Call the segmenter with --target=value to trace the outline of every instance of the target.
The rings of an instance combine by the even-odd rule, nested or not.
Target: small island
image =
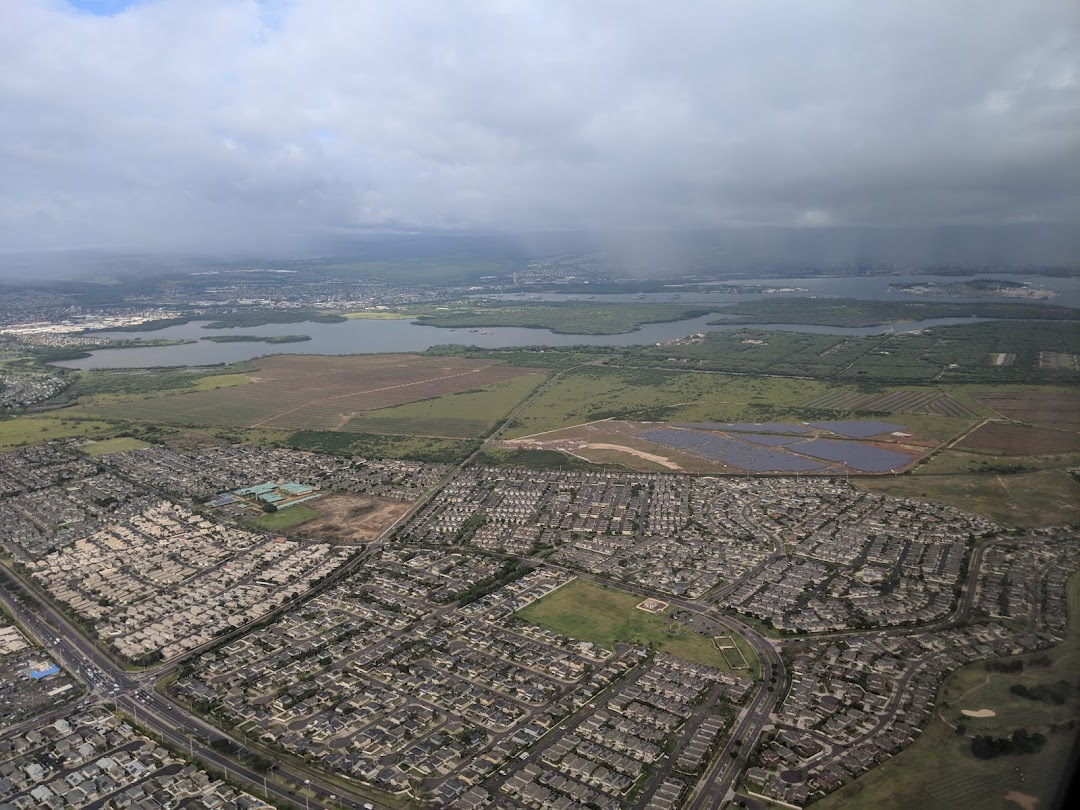
[[[1057,297],[1057,292],[1032,285],[1028,282],[982,278],[960,281],[923,282],[891,285],[889,291],[900,292],[915,295],[961,297],[991,297],[1045,300]]]
[[[311,340],[310,335],[301,335],[263,336],[242,334],[244,335],[218,335],[203,337],[202,340],[218,343],[231,343],[262,342],[272,344],[279,344],[301,342]]]

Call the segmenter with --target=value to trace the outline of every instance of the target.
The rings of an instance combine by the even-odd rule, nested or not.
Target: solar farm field
[[[218,426],[292,430],[341,431],[356,415],[386,407],[476,389],[537,373],[535,369],[504,366],[489,360],[471,360],[449,357],[425,357],[414,355],[334,356],[280,355],[257,360],[251,384],[208,391],[196,391],[136,401],[110,403],[100,414],[115,418],[154,421],[187,426]],[[95,405],[86,409],[94,414]]]
[[[639,470],[672,469],[686,472],[808,474],[877,474],[901,471],[925,455],[937,443],[909,435],[901,425],[871,421],[828,422],[812,424],[764,423],[668,423],[604,420],[499,443],[502,448],[560,451],[587,461],[618,464]]]

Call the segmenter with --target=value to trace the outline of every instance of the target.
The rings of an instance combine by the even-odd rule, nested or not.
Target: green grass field
[[[828,389],[826,384],[809,380],[754,379],[717,374],[703,374],[681,371],[588,367],[567,374],[550,387],[520,415],[506,433],[506,438],[514,438],[611,417],[651,421],[758,421],[789,410]]]
[[[689,630],[681,624],[673,623],[664,615],[655,615],[636,609],[643,597],[627,592],[599,586],[577,579],[517,612],[517,617],[577,640],[588,641],[608,649],[618,642],[633,642],[647,645],[684,659],[731,671],[722,655],[710,638]],[[752,668],[751,677],[759,677],[760,667],[751,647],[736,636],[736,642]]]
[[[1004,799],[1006,793],[1013,790],[1038,798],[1038,808],[1052,808],[1054,795],[1069,768],[1075,731],[1060,725],[1055,733],[1048,728],[1053,723],[1077,716],[1076,697],[1065,708],[1019,698],[1007,691],[1012,683],[1052,683],[1063,678],[1075,681],[1080,655],[1080,572],[1075,572],[1068,581],[1069,637],[1049,651],[1050,668],[1025,667],[1023,674],[987,673],[982,662],[960,669],[945,682],[938,703],[951,723],[957,721],[960,708],[989,708],[999,712],[999,717],[986,720],[964,719],[970,733],[1003,733],[1024,726],[1030,731],[1041,730],[1049,738],[1046,747],[1038,754],[1001,757],[991,760],[979,760],[970,753],[970,739],[959,736],[947,722],[936,717],[914,745],[813,806],[825,810],[875,810],[886,807],[941,808],[945,810],[1016,809],[1018,805]],[[1035,655],[1021,656],[1028,663]]]
[[[923,475],[867,477],[853,479],[859,487],[903,497],[934,501],[985,516],[1006,526],[1034,526],[1059,525],[1080,521],[1080,484],[1064,470],[1046,470],[1037,472],[1008,475]]]
[[[295,506],[285,508],[275,512],[265,514],[251,521],[250,525],[256,528],[271,532],[283,530],[317,517],[321,514],[317,509],[304,504],[299,504]]]
[[[78,438],[105,438],[118,432],[118,426],[102,421],[52,416],[19,416],[0,420],[0,450],[45,442],[59,439]]]
[[[351,419],[343,429],[348,432],[462,438],[479,437],[492,428],[545,379],[545,374],[531,374],[507,381],[486,386],[476,390],[446,395],[403,405],[375,410]]]
[[[1001,472],[1006,469],[1018,472],[1031,472],[1039,470],[1065,469],[1080,466],[1080,453],[1065,453],[1054,455],[1029,456],[1013,455],[1000,455],[985,451],[968,451],[952,449],[938,454],[912,471],[916,475],[947,475]]]
[[[148,443],[131,437],[120,437],[92,443],[78,448],[83,452],[92,457],[97,457],[113,453],[146,448],[152,446]]]

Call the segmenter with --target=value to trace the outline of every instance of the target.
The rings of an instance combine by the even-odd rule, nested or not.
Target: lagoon
[[[213,343],[199,339],[207,336],[229,334],[229,329],[204,330],[206,321],[183,324],[144,334],[151,339],[186,339],[199,341],[191,344],[103,350],[93,352],[90,357],[55,363],[68,368],[79,369],[201,366],[237,362],[269,354],[320,354],[333,355],[423,351],[437,345],[467,345],[493,349],[517,346],[617,346],[654,344],[708,331],[759,329],[845,335],[880,334],[981,321],[977,318],[944,318],[880,326],[855,328],[808,325],[730,324],[707,324],[720,316],[716,313],[696,318],[666,323],[648,324],[635,331],[616,335],[581,335],[557,334],[545,329],[505,327],[485,329],[486,334],[463,328],[454,330],[416,324],[407,320],[376,320],[360,319],[331,324],[311,323],[270,324],[244,330],[264,336],[307,334],[312,340],[293,344],[276,344],[269,352],[266,343]],[[131,332],[102,332],[99,336],[114,339],[132,339]]]

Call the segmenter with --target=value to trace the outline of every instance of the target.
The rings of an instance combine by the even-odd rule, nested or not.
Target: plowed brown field
[[[1025,423],[1067,430],[1080,431],[1080,391],[1076,394],[1064,393],[1003,393],[979,394],[977,399],[1004,417]]]
[[[1080,434],[1071,432],[1046,428],[992,422],[983,425],[971,433],[957,444],[958,448],[993,451],[1006,454],[1029,455],[1046,455],[1059,453],[1080,451]]]

